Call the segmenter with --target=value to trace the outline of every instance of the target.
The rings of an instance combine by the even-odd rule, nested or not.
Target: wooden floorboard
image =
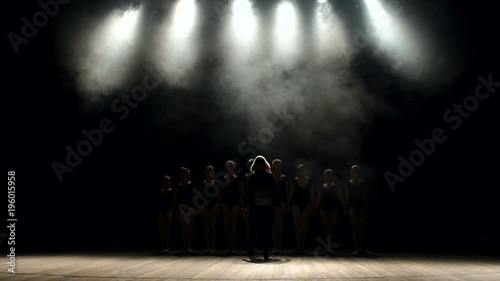
[[[500,280],[500,261],[492,257],[456,255],[422,255],[403,253],[385,253],[376,258],[355,258],[346,254],[331,258],[308,256],[299,257],[286,255],[272,257],[273,262],[247,262],[245,256],[185,256],[181,255],[161,256],[145,251],[133,252],[92,252],[48,254],[39,253],[25,254],[16,257],[16,274],[8,273],[6,262],[1,265],[0,280],[18,281],[45,280],[51,281],[118,280],[166,280],[170,281],[187,279],[204,281],[217,280],[319,280],[356,280],[407,281],[411,280],[426,281],[487,281]]]

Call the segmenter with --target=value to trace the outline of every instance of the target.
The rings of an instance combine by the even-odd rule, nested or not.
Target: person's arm
[[[309,179],[309,181],[311,181],[311,185],[310,189],[311,195],[310,194],[311,206],[311,211],[314,211],[316,207],[316,198],[317,196],[315,188],[315,184],[312,180],[313,179]]]
[[[287,205],[288,211],[291,211],[292,207],[292,203],[294,191],[294,187],[295,188],[291,181],[289,183],[289,192],[287,198]]]
[[[269,183],[272,189],[273,197],[273,205],[276,207],[281,207],[281,198],[277,184],[275,179],[273,175],[271,174],[269,174]]]
[[[179,195],[180,197],[178,190],[174,190],[173,193],[173,211],[176,216],[180,215],[179,208],[179,200],[180,202]]]
[[[316,200],[314,201],[315,203],[314,209],[319,209],[320,204],[321,200],[321,199],[323,195],[324,190],[320,187],[322,186],[318,186],[317,188],[316,186]]]
[[[161,191],[160,193],[156,199],[157,217],[157,223],[160,223],[160,218],[162,214],[160,211],[162,201],[161,198]]]
[[[290,185],[288,180],[287,179],[283,179],[285,180],[285,191],[284,189],[285,195],[285,211],[289,209],[290,199],[289,201],[290,193]]]
[[[368,202],[368,186],[365,181],[363,188],[363,193],[366,209],[366,216],[368,216],[368,211],[369,207]]]
[[[346,193],[345,198],[345,205],[344,214],[347,215],[349,214],[349,195],[350,191],[349,186],[348,184],[347,187],[345,189]]]
[[[250,201],[251,198],[253,198],[252,191],[253,193],[253,177],[254,176],[250,175],[247,180],[244,197],[244,204],[243,208],[247,210],[251,202]]]
[[[175,211],[175,193],[173,189],[172,188],[169,192],[170,194],[169,198],[172,208],[172,213],[176,212]]]
[[[223,194],[223,190],[222,186],[218,183],[216,182],[213,184],[215,184],[218,191],[217,197],[216,198],[217,200],[217,204],[218,206],[222,204]]]
[[[244,183],[245,177],[238,179],[239,201],[238,204],[239,209],[243,208],[243,205],[245,197],[245,181]]]
[[[345,199],[344,197],[344,193],[341,186],[337,185],[337,196],[344,210],[346,209]]]

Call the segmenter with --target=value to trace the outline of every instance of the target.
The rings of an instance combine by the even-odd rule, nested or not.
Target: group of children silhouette
[[[183,166],[180,171],[180,184],[172,185],[169,175],[164,176],[157,204],[158,210],[157,214],[161,240],[162,253],[168,254],[170,250],[172,218],[178,218],[185,252],[192,254],[193,222],[195,216],[201,216],[203,227],[203,235],[207,254],[214,254],[216,242],[216,220],[218,215],[222,215],[224,228],[224,238],[227,254],[236,254],[237,229],[240,212],[244,220],[246,241],[248,248],[247,255],[252,258],[255,253],[255,245],[257,236],[261,239],[264,250],[264,258],[268,259],[271,246],[273,255],[281,252],[284,232],[284,219],[287,212],[292,214],[297,248],[295,254],[306,254],[305,247],[311,214],[315,211],[319,214],[326,233],[327,255],[334,255],[333,242],[337,220],[340,215],[347,216],[352,226],[355,249],[353,255],[357,256],[371,253],[364,248],[366,219],[368,212],[367,183],[360,178],[360,168],[357,164],[350,168],[350,180],[342,185],[337,182],[337,177],[332,169],[324,170],[323,182],[319,184],[307,176],[305,166],[301,164],[297,168],[296,178],[289,178],[282,173],[282,160],[273,159],[271,166],[262,155],[247,161],[248,173],[239,177],[235,173],[236,162],[229,160],[225,163],[225,174],[223,182],[214,179],[215,169],[211,166],[206,167],[204,174],[205,179],[199,183],[190,182],[191,171]]]

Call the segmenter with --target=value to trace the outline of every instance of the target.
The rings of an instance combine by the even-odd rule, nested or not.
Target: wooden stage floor
[[[377,257],[352,257],[347,253],[341,253],[335,258],[326,257],[281,255],[273,256],[271,262],[248,262],[244,256],[198,256],[175,255],[164,256],[142,250],[143,251],[115,251],[19,254],[16,258],[16,274],[8,273],[6,262],[1,265],[0,280],[22,281],[27,280],[69,280],[73,281],[94,280],[183,280],[190,279],[203,281],[214,280],[379,280],[387,281],[391,280],[434,280],[455,281],[462,280],[487,281],[500,280],[500,261],[490,256],[467,255],[388,253],[379,253]]]

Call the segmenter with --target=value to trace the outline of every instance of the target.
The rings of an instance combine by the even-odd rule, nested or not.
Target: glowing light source
[[[331,4],[326,2],[322,4],[318,4],[314,19],[315,21],[314,38],[316,53],[314,58],[317,59],[318,63],[329,61],[330,58],[342,55],[342,52],[346,43],[346,37],[342,23],[335,13]]]
[[[115,38],[121,40],[131,40],[135,33],[135,26],[136,26],[139,14],[137,10],[127,10],[122,17],[117,17],[111,24],[112,33]]]
[[[175,8],[173,20],[170,32],[171,32],[173,37],[178,39],[184,37],[189,36],[191,32],[192,32],[196,22],[196,14],[197,12],[195,0],[180,0],[177,4]]]
[[[252,3],[248,0],[236,0],[233,2],[232,11],[233,15],[231,18],[231,24],[234,32],[240,34],[241,39],[248,38],[248,36],[252,36],[255,31],[256,27],[256,19],[252,7]]]
[[[298,17],[296,9],[292,3],[288,1],[282,1],[277,8],[274,26],[274,57],[282,62],[284,61],[291,62],[290,60],[295,58],[296,59],[300,51],[299,40],[299,30]]]
[[[239,56],[245,56],[252,50],[255,45],[256,41],[257,20],[252,7],[252,3],[248,0],[235,0],[232,5],[232,13],[230,16],[229,25],[226,29],[226,38],[230,48],[237,52]]]
[[[94,95],[93,97],[121,88],[128,72],[130,64],[130,59],[135,49],[135,41],[137,34],[138,24],[142,6],[135,9],[131,8],[125,11],[116,10],[109,14],[102,23],[95,30],[88,41],[81,45],[86,47],[84,55],[78,54],[78,61],[79,75],[78,79],[79,89],[83,92]]]
[[[379,38],[385,40],[389,40],[394,39],[397,27],[394,21],[393,16],[386,11],[382,5],[378,0],[364,0],[370,17],[369,21],[378,34]]]
[[[425,65],[429,65],[427,54],[430,54],[429,50],[424,50],[423,41],[418,39],[415,32],[415,28],[410,28],[401,18],[396,17],[403,9],[398,1],[398,5],[393,5],[389,2],[385,7],[380,0],[364,0],[368,16],[368,24],[364,30],[363,36],[368,42],[372,41],[376,43],[377,47],[386,54],[395,68],[409,76],[420,77]]]
[[[171,14],[167,16],[164,24],[160,26],[158,30],[157,45],[154,54],[154,60],[162,70],[166,73],[168,82],[180,86],[187,86],[188,80],[186,75],[196,62],[199,48],[198,39],[195,32],[198,23],[197,16],[198,8],[195,0],[180,0],[174,4]]]
[[[226,83],[234,85],[240,89],[247,88],[251,81],[257,78],[252,78],[257,70],[251,67],[257,59],[258,51],[258,42],[257,33],[258,25],[257,18],[254,12],[251,1],[247,0],[235,0],[229,8],[231,9],[224,20],[223,41],[223,65],[222,71],[224,79],[228,79]]]

